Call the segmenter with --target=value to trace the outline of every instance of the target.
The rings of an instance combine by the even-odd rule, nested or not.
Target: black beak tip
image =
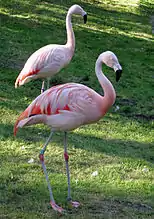
[[[86,13],[83,17],[84,21],[84,24],[86,24],[87,20],[87,15]]]
[[[123,71],[119,69],[119,70],[116,71],[116,82],[118,82],[121,76],[122,72]]]

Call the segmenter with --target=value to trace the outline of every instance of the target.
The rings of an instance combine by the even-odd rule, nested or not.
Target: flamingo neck
[[[105,114],[106,112],[114,103],[116,98],[116,94],[113,86],[106,76],[104,74],[102,71],[102,59],[103,58],[99,57],[96,62],[95,69],[96,75],[104,91],[104,95],[102,105],[102,109]]]
[[[74,32],[72,26],[71,20],[72,16],[72,13],[68,12],[67,16],[66,17],[66,23],[67,37],[67,41],[66,45],[71,49],[73,55],[75,48],[75,37]]]

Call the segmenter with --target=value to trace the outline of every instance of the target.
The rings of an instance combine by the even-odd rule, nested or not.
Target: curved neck
[[[75,46],[75,37],[72,26],[71,20],[72,14],[69,12],[68,11],[66,18],[66,23],[67,37],[67,41],[66,45],[71,48],[71,49],[74,54]]]
[[[111,83],[103,73],[102,70],[102,59],[103,58],[99,57],[96,62],[95,69],[96,75],[104,91],[104,94],[102,106],[104,113],[114,104],[116,98],[116,94],[113,86]]]

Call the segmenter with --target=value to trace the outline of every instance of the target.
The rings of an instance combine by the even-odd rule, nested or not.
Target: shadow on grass
[[[34,12],[34,18],[16,17],[11,17],[11,13],[10,11],[10,16],[8,15],[1,14],[1,27],[2,35],[1,40],[3,41],[2,46],[3,51],[1,59],[1,67],[8,67],[19,70],[24,63],[32,52],[44,45],[51,43],[65,43],[66,39],[65,23],[65,19],[62,18],[60,13],[53,12],[49,12],[50,6],[52,9],[53,5],[48,4],[48,9],[46,8],[40,12],[40,18],[35,18],[35,14],[39,16],[39,12],[33,9],[34,5],[29,3],[25,4],[20,2],[18,7],[21,8],[20,14],[30,13]],[[95,3],[93,5],[83,2],[82,3],[85,9],[90,14],[89,19],[89,23],[95,26],[95,24],[103,30],[103,26],[114,27],[118,30],[128,32],[130,31],[147,32],[147,29],[145,21],[141,16],[125,12],[119,12],[106,10],[101,7],[97,7]],[[110,39],[110,34],[105,35],[102,30],[101,35],[102,35],[99,41],[96,45],[101,45],[103,41],[107,41],[102,44],[107,44],[108,49],[114,47],[114,41],[112,37]],[[77,27],[74,22],[72,23],[76,34],[78,31],[80,36],[76,36],[76,40],[81,42],[81,44],[86,43],[87,45],[87,30],[82,27],[82,32],[77,30],[76,31]],[[93,29],[93,33],[90,37],[98,41],[99,33],[94,30]],[[19,9],[16,7],[17,1],[11,9],[13,11],[12,13],[19,13]],[[45,14],[48,15],[48,20],[42,19],[41,14]],[[55,2],[54,7],[58,6],[60,9],[62,4],[59,0],[59,6],[57,1]],[[63,6],[67,7],[66,12],[69,4],[63,1]],[[10,9],[11,5],[3,3],[4,7],[8,7]],[[31,11],[27,6],[32,6]],[[54,20],[50,20],[50,18],[57,18]],[[121,36],[118,40],[122,42]],[[89,39],[88,43],[93,45]],[[58,23],[57,19],[61,18]],[[117,38],[118,33],[115,33],[115,34]],[[110,44],[108,44],[108,40],[110,40]],[[81,0],[76,3],[81,3]]]
[[[79,1],[75,2],[75,1],[70,4],[77,3],[83,5],[85,10],[89,13],[89,20],[90,26],[80,26],[74,22],[73,23],[76,39],[76,52],[72,61],[67,69],[65,69],[53,78],[51,83],[52,85],[69,82],[79,82],[94,88],[98,92],[102,93],[99,83],[96,85],[95,80],[93,80],[94,71],[94,67],[96,59],[101,52],[107,50],[111,50],[116,53],[124,70],[125,74],[124,73],[122,79],[125,83],[120,83],[120,86],[123,90],[123,96],[128,96],[128,91],[127,87],[133,88],[134,93],[138,94],[137,90],[136,80],[132,80],[131,75],[135,75],[135,71],[143,71],[143,76],[145,70],[151,72],[153,71],[151,65],[153,49],[150,42],[152,38],[144,38],[144,39],[132,37],[124,36],[123,33],[118,34],[118,30],[127,32],[134,31],[146,33],[146,23],[144,17],[125,12],[119,12],[106,10],[96,4],[91,5],[91,4]],[[18,5],[17,0],[11,9],[11,3],[3,2],[2,6],[11,10],[10,15],[1,15],[1,29],[2,33],[1,38],[2,44],[1,63],[2,71],[1,82],[7,84],[9,81],[12,86],[12,94],[13,92],[15,80],[25,62],[31,53],[42,46],[52,43],[65,43],[66,39],[65,22],[60,13],[55,11],[50,12],[53,6],[60,10],[60,9],[65,8],[65,16],[66,14],[70,3],[58,1],[54,1],[51,5],[46,2],[46,4],[42,3],[40,4],[45,7],[38,12],[36,5],[34,8],[35,1],[29,2],[20,2],[19,7],[21,9],[20,13],[24,17],[14,17],[11,15],[15,13],[19,14]],[[20,104],[21,96],[26,96],[32,99],[38,95],[40,91],[30,91],[34,88],[35,89],[40,87],[40,81],[33,81],[17,91],[15,97],[17,102]],[[143,64],[141,69],[139,65],[134,71],[135,60],[134,54],[135,53],[137,58],[140,57],[140,60]],[[85,77],[89,80],[82,80],[83,70],[85,66],[88,71],[84,73]],[[34,17],[30,18],[24,18],[28,16],[23,13],[30,13],[34,13]],[[42,14],[47,14],[48,20],[41,17]],[[95,24],[100,27],[100,31],[94,29]],[[111,27],[110,29],[111,33],[108,33],[105,26]],[[3,71],[10,71],[8,76],[5,72],[3,76]],[[55,20],[61,17],[61,23]],[[35,16],[40,14],[39,21]],[[150,64],[145,65],[145,60]],[[17,92],[21,93],[18,98]],[[57,18],[54,20],[50,20],[50,18]],[[122,56],[125,50],[125,57]],[[79,23],[82,24],[81,18]],[[129,48],[125,46],[129,44]],[[33,8],[28,9],[29,6]],[[112,29],[113,26],[116,30]]]
[[[141,82],[145,89],[144,83],[148,80],[150,80],[151,73],[153,69],[150,64],[152,60],[152,55],[153,49],[150,47],[151,43],[146,40],[142,39],[138,39],[121,35],[114,35],[114,33],[109,34],[104,32],[91,30],[92,29],[85,29],[85,31],[81,30],[76,31],[76,39],[82,38],[82,41],[77,41],[77,50],[72,61],[67,69],[65,69],[51,79],[51,85],[52,85],[70,82],[82,83],[90,87],[95,88],[96,92],[102,93],[102,89],[99,83],[95,83],[97,79],[92,79],[95,77],[94,70],[94,66],[97,58],[100,53],[106,50],[111,50],[116,53],[119,58],[120,62],[123,67],[124,72],[118,87],[115,83],[114,75],[109,76],[111,81],[117,90],[117,94],[119,94],[119,90],[122,89],[122,95],[127,96],[129,92],[127,88],[131,89],[136,99],[140,94],[137,90]],[[14,91],[14,83],[16,78],[19,73],[19,69],[12,69],[12,65],[15,65],[13,59],[17,59],[20,62],[18,58],[19,56],[18,52],[22,53],[23,50],[26,51],[26,43],[24,48],[17,48],[13,54],[10,50],[10,57],[5,54],[8,50],[12,48],[7,41],[4,44],[5,50],[2,57],[1,62],[3,67],[1,77],[1,86],[5,87],[6,92],[4,91],[5,96],[11,95],[15,94],[16,102],[20,104],[20,100],[24,97],[27,97],[33,99],[40,94],[41,80],[33,81]],[[135,54],[140,58],[140,62],[142,62],[142,69],[136,65],[134,57],[134,50],[136,50]],[[140,77],[141,80],[132,80],[132,74],[134,76],[136,71],[140,72],[143,71],[142,75]],[[10,95],[6,89],[8,82],[11,84],[9,86],[11,91]],[[143,79],[145,71],[148,71],[149,76]],[[129,48],[125,48],[126,43],[130,45]],[[125,50],[125,58],[123,59],[122,55]],[[148,56],[148,64],[144,64]],[[144,45],[143,52],[141,49],[141,45]],[[85,71],[84,70],[86,65],[88,69],[89,70]],[[9,74],[5,74],[6,68]],[[153,87],[152,86],[152,82],[148,87],[150,91],[149,86]],[[87,60],[87,53],[90,58]],[[105,70],[110,73],[110,69]],[[82,53],[83,47],[85,53]],[[28,41],[28,48],[30,45]],[[89,61],[91,63],[90,67],[89,65]],[[143,99],[137,98],[141,101]],[[136,67],[135,71],[133,66]],[[95,43],[95,49],[93,46]],[[84,72],[84,77],[83,76],[83,70]],[[19,37],[21,37],[19,33]]]
[[[153,208],[142,200],[138,201],[133,201],[131,198],[131,194],[127,195],[127,198],[113,197],[116,193],[122,196],[125,196],[126,191],[118,191],[117,188],[113,188],[109,186],[107,187],[110,191],[109,196],[105,195],[102,195],[96,191],[95,193],[91,192],[87,185],[83,183],[83,189],[78,189],[77,186],[72,186],[72,194],[75,199],[79,200],[82,204],[82,208],[75,210],[70,211],[70,215],[76,215],[85,213],[94,217],[103,216],[113,216],[119,215],[123,216],[128,214],[133,215],[147,216],[146,218],[150,218],[148,216],[153,215]],[[33,213],[38,214],[42,216],[46,213],[56,216],[54,212],[49,203],[48,193],[47,189],[44,184],[38,182],[36,186],[36,184],[29,186],[25,183],[25,186],[21,185],[15,190],[12,189],[12,195],[7,197],[9,198],[3,202],[3,206],[7,206],[13,210],[17,211],[21,211],[24,213],[29,212],[29,215]],[[57,183],[56,185],[59,189],[54,189],[54,194],[56,195],[55,199],[57,203],[66,209],[68,208],[66,199],[67,195],[66,193],[67,187],[62,184]],[[63,176],[61,181],[67,181]],[[106,188],[102,186],[102,190]],[[13,185],[9,186],[13,188]],[[136,218],[132,217],[130,218]]]
[[[86,150],[92,152],[96,152],[103,153],[110,156],[115,156],[119,157],[136,159],[143,160],[147,161],[153,164],[154,163],[153,148],[153,144],[151,143],[143,143],[135,141],[115,139],[110,140],[84,134],[78,134],[74,132],[70,132],[72,133],[68,133],[68,143],[69,145],[73,145],[73,148]],[[43,128],[32,126],[34,127],[29,127],[22,129],[20,129],[18,133],[16,139],[13,135],[13,126],[8,124],[0,124],[1,136],[1,140],[11,139],[12,140],[19,140],[26,143],[25,144],[36,144],[41,141],[42,145],[42,147],[44,143],[50,132],[49,130]],[[59,132],[53,137],[53,142],[57,143],[63,147],[63,133],[58,134]],[[38,153],[37,150],[34,145],[34,152],[39,154],[39,150]],[[40,148],[41,150],[41,145]]]
[[[72,181],[72,197],[81,202],[82,204],[82,208],[78,210],[74,210],[70,211],[70,215],[83,215],[81,214],[89,215],[89,217],[84,217],[89,219],[90,216],[100,216],[101,218],[104,216],[120,216],[130,215],[135,217],[130,218],[136,218],[135,215],[138,215],[145,217],[146,216],[153,215],[153,207],[149,204],[145,202],[144,197],[134,200],[132,197],[135,196],[133,190],[128,193],[123,187],[123,189],[117,186],[116,187],[109,184],[102,184],[99,188],[94,179],[88,183],[86,181],[80,182],[76,185],[74,181]],[[30,173],[30,177],[27,182],[25,175],[27,170],[34,167],[30,165],[25,171],[25,173],[21,172],[22,168],[20,165],[14,169],[13,163],[11,173],[16,178],[7,178],[7,182],[3,177],[1,183],[1,204],[9,210],[9,213],[15,211],[15,217],[21,211],[22,214],[26,214],[28,211],[28,214],[36,216],[37,213],[40,218],[44,218],[44,214],[50,215],[56,217],[55,212],[51,208],[49,204],[49,195],[43,174],[32,176],[34,174]],[[67,204],[66,200],[67,194],[67,189],[66,176],[59,174],[54,174],[53,172],[50,176],[54,194],[56,202],[63,207],[67,209]],[[140,191],[135,191],[139,194],[140,194]]]
[[[144,15],[148,16],[149,18],[150,15],[154,15],[154,4],[152,0],[146,1],[148,0],[140,0],[139,3],[139,8],[138,8],[141,14],[142,13]]]

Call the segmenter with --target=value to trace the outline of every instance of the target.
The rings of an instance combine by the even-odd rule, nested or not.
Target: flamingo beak
[[[84,21],[84,24],[86,24],[87,20],[87,15],[86,13],[83,17]]]
[[[116,82],[118,82],[120,78],[122,73],[122,69],[118,69],[117,71],[116,69]]]

